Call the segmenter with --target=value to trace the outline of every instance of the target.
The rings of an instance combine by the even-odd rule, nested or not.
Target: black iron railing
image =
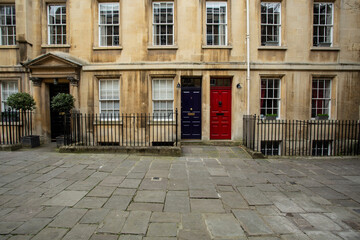
[[[0,113],[0,145],[9,145],[16,144],[21,142],[21,138],[25,136],[32,135],[32,111],[21,111],[7,110]]]
[[[129,114],[92,114],[72,113],[65,117],[64,140],[64,145],[87,146],[113,146],[136,147],[165,146],[178,146],[178,112],[177,111],[165,114],[155,114],[157,115],[143,113]]]
[[[329,155],[333,156],[340,155],[356,155],[360,154],[360,121],[356,120],[267,120],[252,115],[248,115],[243,117],[243,142],[245,146],[255,151],[261,152],[266,155],[313,156],[324,156]]]

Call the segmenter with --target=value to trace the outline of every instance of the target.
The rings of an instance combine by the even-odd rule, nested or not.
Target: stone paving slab
[[[282,216],[265,216],[263,217],[268,226],[276,233],[279,234],[284,234],[299,233],[300,231],[297,227],[286,218]]]
[[[221,201],[222,200],[216,199],[190,199],[191,209],[192,212],[203,213],[220,213],[225,212],[225,210]]]
[[[52,206],[50,205],[57,206],[74,206],[80,199],[84,197],[87,193],[86,191],[65,191],[61,192],[57,195],[48,201],[43,204],[45,205]]]
[[[211,235],[216,238],[234,238],[245,237],[245,234],[240,225],[232,214],[206,214],[205,219],[205,221]]]
[[[173,212],[186,213],[190,212],[190,208],[189,195],[187,191],[168,191],[166,197],[164,212]]]
[[[152,237],[176,237],[177,235],[177,224],[175,223],[150,223],[149,226],[148,233],[147,231],[147,236]]]
[[[273,234],[273,232],[255,210],[233,210],[233,212],[235,216],[241,223],[241,224],[245,230],[248,234],[248,235],[253,236],[268,235]]]
[[[165,199],[166,192],[164,191],[152,190],[154,191],[146,190],[141,190],[143,191],[138,191],[134,199],[134,202],[138,202],[157,203],[164,203]]]
[[[8,234],[10,233],[15,229],[24,223],[25,222],[0,222],[0,233],[3,234]]]
[[[64,240],[75,240],[73,239],[80,240],[88,240],[95,231],[96,230],[96,226],[94,225],[82,224],[78,224],[67,233],[63,239]]]
[[[46,239],[53,240],[58,240],[62,239],[62,238],[69,230],[70,229],[56,228],[47,228],[49,227],[45,228],[40,232],[33,238],[31,239],[36,240],[42,240]]]
[[[305,214],[299,214],[317,229],[319,230],[338,231],[342,230],[342,228],[327,217],[321,214],[313,213],[309,213]]]
[[[255,187],[238,187],[238,189],[241,194],[248,203],[250,205],[254,205],[252,206],[259,205],[272,205],[272,203],[260,190]]]
[[[340,240],[343,239],[339,237],[328,231],[309,231],[305,233],[313,240]]]
[[[85,197],[79,201],[74,207],[77,208],[85,208],[89,209],[96,208],[101,208],[108,200],[108,198],[92,197]]]
[[[121,154],[59,154],[52,149],[43,147],[0,154],[0,240],[52,239],[133,240],[199,240],[203,239],[220,240],[343,240],[360,239],[360,163],[357,158],[300,158],[294,159],[288,158],[252,160],[240,147],[196,146],[184,146],[182,157],[145,156]]]
[[[88,211],[86,213],[81,219],[79,222],[79,223],[90,224],[100,224],[108,214],[110,211],[109,209],[105,209],[101,208],[102,209],[91,209]]]
[[[149,211],[131,211],[125,223],[121,232],[121,233],[126,234],[134,234],[145,235],[145,234],[147,230],[151,214],[151,212]]]
[[[66,208],[54,218],[54,220],[48,225],[52,227],[70,228],[74,226],[83,216],[87,211],[86,209],[82,209]]]
[[[123,226],[129,213],[119,210],[112,210],[106,217],[102,223],[99,226],[98,232],[105,233],[111,233],[118,234],[120,233]]]
[[[29,220],[12,232],[14,234],[35,234],[37,233],[50,223],[52,219],[48,218],[34,218],[30,220]]]

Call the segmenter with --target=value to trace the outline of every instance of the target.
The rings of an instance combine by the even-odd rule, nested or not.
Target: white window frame
[[[112,119],[118,119],[118,118],[120,111],[120,83],[119,79],[100,79],[99,82],[99,110],[100,118],[105,120],[109,118],[109,116],[112,116],[111,120]],[[116,95],[119,97],[106,98],[108,97],[102,98],[101,89],[102,91],[102,83],[107,81],[110,82],[111,80],[112,84],[112,89],[110,89],[112,94],[110,95],[114,96],[113,92],[117,91],[118,94]],[[112,102],[113,108],[114,109],[102,109],[102,102]],[[114,82],[117,82],[118,88],[116,89],[114,89]],[[117,110],[115,107],[115,103],[118,102],[119,107]],[[102,111],[107,111],[103,113]]]
[[[49,4],[47,7],[47,14],[48,36],[48,44],[51,45],[66,45],[67,43],[67,21],[66,16],[67,18],[67,13],[66,4]],[[62,13],[62,9],[61,11],[60,18],[60,24],[57,24],[56,22],[56,18],[54,19],[55,21],[52,25],[50,22],[50,7],[58,7],[65,8],[65,14]],[[59,26],[61,29],[61,33],[59,34],[56,30],[56,33],[52,35],[51,30],[52,27],[56,27],[54,28],[57,29]],[[51,39],[51,38],[53,35],[55,36],[55,40],[52,44]],[[57,38],[60,34],[61,37],[61,42],[59,42],[58,43]],[[65,18],[65,22],[64,24],[62,20]],[[65,34],[63,34],[64,28],[65,30]]]
[[[16,44],[16,14],[15,5],[11,4],[13,5],[0,5],[0,45],[7,46],[17,45]],[[10,15],[8,15],[7,16],[6,9],[8,8],[12,9]],[[10,16],[11,22],[9,25],[6,21],[6,17]],[[9,30],[12,29],[12,34],[9,35]],[[5,20],[5,22],[1,22],[1,18]],[[13,39],[11,43],[8,42],[10,42],[10,38],[12,38]],[[4,43],[3,38],[5,38],[5,42]],[[3,15],[2,11],[4,11]]]
[[[102,47],[120,46],[120,7],[119,3],[111,2],[109,3],[99,3],[98,8],[98,14],[99,20],[98,18],[99,32],[99,46]],[[112,12],[111,10],[112,19],[112,23],[101,23],[101,7],[103,6],[112,6]],[[115,22],[114,24],[114,11],[117,10],[118,12],[118,21],[117,23]],[[107,30],[108,26],[112,28],[112,34],[110,35],[107,34]],[[110,45],[107,44],[107,38],[110,37],[111,35],[112,40],[112,44]],[[114,30],[117,26],[118,30],[118,35],[114,34]],[[105,27],[105,35],[102,35],[102,27]],[[102,36],[105,36],[105,43],[102,42]],[[117,36],[117,44],[115,40]]]
[[[315,2],[313,6],[313,44],[311,44],[315,47],[332,47],[333,45],[333,38],[334,18],[334,3],[330,2]],[[325,23],[320,23],[321,17],[321,15],[324,15],[320,13],[320,6],[323,5],[331,5],[331,21],[329,24],[326,15],[330,15],[327,11],[327,7],[325,8]],[[324,34],[325,37],[330,39],[330,42],[320,42],[319,37],[320,39],[320,28],[324,26],[325,36]],[[318,23],[316,25],[315,22],[315,12],[314,14],[315,9],[315,5],[319,5],[318,19]],[[330,28],[330,32],[329,34],[330,36],[327,35],[326,30],[328,28]],[[315,35],[315,28],[318,28],[317,33],[317,35]],[[317,38],[317,45],[315,44],[314,39]]]
[[[261,16],[260,15],[261,21],[260,19],[261,27],[261,45],[264,46],[281,46],[281,22],[282,24],[281,12],[282,8],[281,7],[281,2],[261,2],[261,8],[260,12]],[[277,3],[279,6],[279,21],[276,25],[275,20],[275,15],[273,12],[273,23],[268,23],[270,14],[268,13],[269,7],[269,6],[274,5],[274,7]],[[267,33],[267,29],[268,27],[272,27],[272,31],[274,32],[276,27],[277,29],[278,27],[278,34],[276,35],[268,35]],[[266,6],[267,11],[266,12],[265,17],[266,15],[266,23],[262,23],[262,14],[263,16],[262,10],[262,6]],[[262,39],[264,36],[266,39],[270,36],[275,37],[277,36],[278,40],[277,42],[275,41],[267,41],[263,42]],[[262,28],[263,27],[265,27],[266,33],[267,34],[263,35]]]
[[[152,80],[152,101],[153,117],[154,121],[173,121],[174,117],[174,79],[168,78],[155,78],[153,79]],[[160,93],[161,92],[157,93],[154,91],[160,91],[160,89],[155,89],[155,82],[158,82],[157,81],[161,82],[162,81],[166,81],[165,91],[166,93],[166,97],[164,98],[160,97]],[[166,109],[156,109],[155,104],[157,102],[161,102],[166,103]],[[164,116],[161,112],[159,116],[156,112],[156,111],[165,112]],[[170,93],[171,91],[170,97],[168,94],[170,89]],[[171,109],[167,106],[171,105]]]
[[[227,6],[227,2],[217,2],[207,1],[206,4],[206,14],[205,12],[206,20],[206,25],[205,29],[206,33],[206,39],[205,41],[207,46],[226,46],[228,42],[228,20],[227,22],[228,15]],[[208,20],[208,8],[211,8],[219,8],[219,13],[221,7],[225,7],[225,21],[224,23],[220,23],[220,12],[219,15],[219,23],[213,23],[215,22],[209,23]],[[221,40],[220,35],[221,30],[220,32],[221,27],[224,27],[225,31],[224,36],[225,34],[225,38],[223,43]],[[215,44],[215,38],[216,34],[214,34],[215,27],[218,27],[218,35],[217,33],[218,39],[218,44]],[[212,33],[208,35],[208,26],[212,26]],[[208,37],[212,37],[212,44],[208,44]],[[213,20],[214,22],[214,17]]]
[[[260,80],[260,115],[262,118],[266,116],[266,114],[277,114],[277,119],[281,118],[280,117],[281,107],[281,80],[280,78],[268,77],[262,77]],[[278,88],[272,87],[274,88],[270,88],[273,90],[273,97],[263,97],[261,96],[262,86],[262,81],[266,81],[266,89],[265,87],[266,95],[269,90],[268,86],[269,84],[269,80],[276,81],[278,81]],[[266,105],[266,100],[268,100],[277,101],[278,107],[276,108],[273,107],[269,108]],[[277,89],[278,91],[278,97],[274,97],[274,90]],[[263,107],[261,106],[261,102],[262,100],[265,101],[265,107]],[[271,113],[266,113],[268,112],[267,110],[272,108]],[[262,109],[265,109],[265,114],[262,114]],[[277,109],[277,113],[274,113],[274,109]]]
[[[331,101],[332,83],[332,79],[330,78],[313,78],[311,88],[312,86],[311,97],[311,118],[315,118],[318,113],[317,112],[318,109],[321,109],[321,114],[328,114],[328,115],[330,119],[331,107]],[[316,103],[314,108],[313,101],[323,101],[323,104],[326,105],[326,101],[328,101],[328,108],[324,108],[324,107],[321,108],[317,108]],[[317,96],[315,99],[313,96],[313,94],[312,94],[314,90],[313,85],[316,80],[317,82]],[[324,90],[323,91],[325,95],[321,98],[319,98],[319,90],[322,90]],[[321,89],[319,87],[319,81],[323,81],[324,87]],[[329,82],[329,87],[327,90],[326,86],[326,82]],[[330,92],[328,97],[326,97],[326,91]],[[315,117],[313,114],[313,109],[315,109]],[[325,113],[324,111],[325,109]]]
[[[18,93],[18,82],[16,81],[2,81],[1,84],[1,110],[3,111],[7,110],[6,103],[7,98],[12,94],[17,93]],[[10,89],[10,84],[13,84],[13,89]]]
[[[155,2],[153,3],[152,12],[152,18],[153,32],[152,30],[153,38],[153,45],[156,46],[173,46],[174,44],[175,37],[174,16],[174,2]],[[165,3],[166,14],[165,12],[166,17],[166,21],[165,23],[161,23],[161,14],[162,5],[164,5]],[[158,6],[159,12],[159,20],[160,22],[158,23],[155,22],[155,7]],[[168,20],[168,14],[167,10],[170,6],[172,10],[172,18]],[[165,27],[166,30],[164,34],[161,33],[161,27]],[[161,38],[165,36],[165,44],[162,44]],[[170,33],[169,35],[168,30],[170,27],[172,30],[172,34]],[[172,41],[167,41],[169,40],[169,36],[172,36]],[[159,31],[155,31],[157,27],[159,27]],[[157,36],[158,38],[158,42],[156,42]],[[158,33],[160,34],[155,34]]]

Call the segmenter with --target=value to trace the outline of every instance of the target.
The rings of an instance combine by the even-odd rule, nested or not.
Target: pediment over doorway
[[[48,78],[59,77],[78,76],[82,66],[86,64],[83,60],[74,57],[69,54],[61,52],[52,52],[41,55],[34,59],[25,63],[24,66],[31,70],[32,77]]]

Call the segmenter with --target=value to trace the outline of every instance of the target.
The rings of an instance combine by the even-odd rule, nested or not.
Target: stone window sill
[[[311,47],[310,50],[313,51],[340,51],[340,48],[338,47]]]
[[[69,48],[72,47],[68,44],[58,45],[52,45],[42,44],[41,47],[44,48]]]
[[[178,48],[178,46],[177,45],[174,45],[170,46],[148,46],[147,49],[150,50],[177,50]]]
[[[0,45],[0,49],[19,49],[19,46],[17,45]]]
[[[106,50],[104,51],[109,50],[121,50],[123,49],[122,46],[100,46],[98,47],[93,47],[94,52],[95,51],[98,51],[101,50],[99,51]]]
[[[213,45],[202,45],[202,48],[205,49],[231,49],[234,48],[230,45],[223,46]]]
[[[288,48],[284,46],[262,46],[258,47],[258,50],[275,50],[282,51],[286,51]]]

